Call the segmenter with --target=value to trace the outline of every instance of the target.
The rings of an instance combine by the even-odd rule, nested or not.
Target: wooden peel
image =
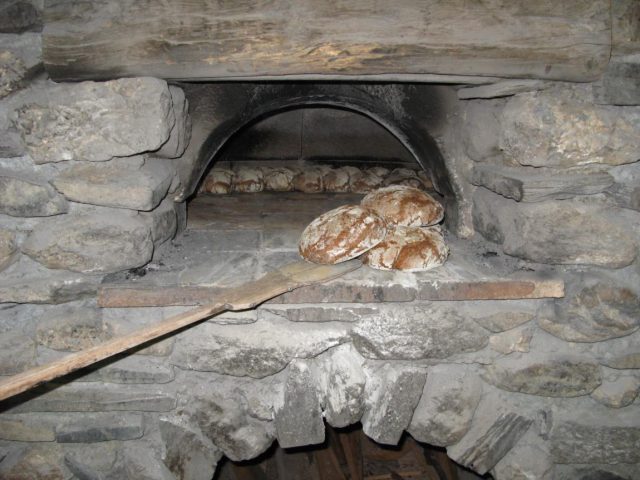
[[[295,262],[268,273],[261,278],[238,286],[222,290],[217,301],[187,312],[173,316],[156,325],[146,327],[87,349],[68,355],[61,359],[43,366],[36,367],[14,376],[0,383],[0,401],[31,389],[43,383],[65,375],[179,330],[226,311],[244,310],[254,308],[261,303],[282,294],[304,286],[329,281],[362,266],[358,259],[335,265],[319,265],[301,261]]]

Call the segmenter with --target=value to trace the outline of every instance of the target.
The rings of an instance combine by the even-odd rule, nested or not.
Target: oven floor
[[[189,204],[187,229],[178,237],[160,248],[152,263],[143,268],[113,275],[106,279],[110,287],[120,284],[129,287],[167,287],[166,295],[160,303],[145,304],[142,293],[139,306],[192,305],[205,302],[207,298],[191,298],[187,287],[193,286],[218,288],[236,286],[259,277],[271,270],[300,259],[297,250],[298,239],[305,226],[318,215],[338,206],[359,202],[363,195],[343,194],[265,193],[222,195],[200,195]],[[327,284],[306,287],[275,299],[275,303],[362,303],[387,301],[501,299],[559,297],[563,286],[560,280],[551,279],[536,267],[498,253],[487,243],[460,239],[444,232],[451,251],[449,259],[442,267],[418,273],[380,271],[365,266]],[[115,303],[102,306],[128,306]]]

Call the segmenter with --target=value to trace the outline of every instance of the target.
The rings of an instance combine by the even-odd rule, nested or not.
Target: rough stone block
[[[0,417],[0,439],[4,440],[22,442],[46,442],[55,440],[55,425],[60,418],[43,415],[35,416],[31,414],[2,414]]]
[[[175,374],[173,366],[167,365],[165,361],[148,357],[135,355],[128,355],[118,360],[110,362],[97,368],[90,368],[82,371],[86,372],[78,381],[111,383],[122,384],[161,384],[168,383],[174,380]]]
[[[13,232],[0,228],[0,272],[6,268],[14,262],[16,258],[17,250],[15,235]]]
[[[553,335],[571,342],[596,342],[629,335],[640,328],[640,299],[634,291],[609,279],[602,279],[601,283],[585,282],[583,277],[578,283],[577,288],[573,288],[564,300],[556,300],[553,315],[541,315],[538,321],[540,327]]]
[[[473,101],[465,102],[463,114],[463,127],[464,135],[462,135],[465,151],[469,157],[475,161],[483,161],[497,157],[501,154],[498,144],[500,132],[500,125],[499,120],[504,104],[504,100],[486,100],[484,101]]]
[[[38,344],[54,350],[69,351],[76,351],[88,348],[107,340],[112,336],[107,330],[103,328],[101,310],[87,307],[68,306],[54,312],[46,314],[39,319],[36,328],[35,337]]]
[[[129,478],[139,480],[173,480],[177,479],[158,457],[153,447],[144,445],[139,442],[127,442],[133,445],[128,444],[122,448],[118,459],[123,473],[113,479]],[[185,480],[185,477],[180,478]]]
[[[495,401],[491,397],[487,397],[479,405],[474,416],[471,427],[462,439],[455,444],[447,448],[447,455],[455,461],[473,470],[482,475],[492,469],[514,446],[530,427],[532,420]]]
[[[16,303],[55,304],[62,303],[88,296],[94,296],[101,278],[97,277],[64,271],[48,270],[27,257],[23,256],[3,271],[0,280],[0,303]]]
[[[546,200],[571,198],[577,195],[589,195],[602,192],[614,183],[613,177],[605,172],[595,170],[589,171],[584,169],[579,171],[563,172],[556,169],[544,169],[538,168],[532,169],[521,167],[508,167],[500,165],[486,165],[478,164],[473,167],[472,184],[483,186],[496,193],[519,202],[538,202]]]
[[[573,397],[589,394],[602,383],[602,378],[600,366],[588,357],[572,355],[549,355],[532,353],[518,356],[511,355],[499,359],[485,369],[482,377],[490,383],[504,390],[553,397]]]
[[[480,187],[474,194],[474,226],[486,239],[502,245],[504,252],[510,255],[538,263],[594,265],[612,268],[621,268],[633,262],[637,255],[638,246],[632,231],[624,228],[610,219],[615,218],[616,212],[609,208],[595,204],[573,200],[529,204],[517,203],[494,194]]]
[[[64,456],[65,464],[78,480],[118,480],[125,479],[148,480],[176,480],[175,476],[167,469],[156,453],[157,446],[146,442],[133,440],[125,443],[116,441],[108,442],[73,444],[68,443],[64,445],[65,452]]]
[[[500,301],[497,309],[489,313],[482,315],[474,315],[473,320],[484,328],[494,333],[498,333],[512,329],[531,321],[536,318],[537,310],[537,306],[530,303],[524,303],[516,301]]]
[[[620,408],[625,407],[633,403],[640,391],[640,378],[629,375],[624,375],[620,376],[616,376],[611,379],[607,378],[603,382],[598,388],[591,393],[592,398],[602,404],[611,408]]]
[[[255,378],[262,378],[283,370],[293,358],[311,358],[334,346],[343,343],[347,340],[348,330],[346,326],[332,322],[311,325],[297,322],[290,322],[275,316],[271,318],[263,318],[252,324],[246,325],[221,325],[206,323],[197,326],[180,335],[171,359],[173,364],[182,368],[204,371],[211,371],[234,376],[249,376]]]
[[[143,214],[150,227],[153,244],[158,246],[175,236],[177,229],[177,218],[176,209],[180,207],[169,198],[165,198],[158,207],[147,213]]]
[[[183,154],[189,143],[191,135],[191,118],[189,115],[189,104],[182,89],[170,84],[169,89],[172,99],[172,104],[175,117],[175,123],[168,140],[162,146],[154,155],[165,158],[178,158]]]
[[[0,33],[21,33],[29,31],[41,31],[42,27],[42,18],[40,12],[33,2],[26,0],[11,0],[3,2],[0,8]]]
[[[459,314],[454,308],[432,304],[418,307],[401,307],[381,308],[379,315],[363,319],[354,328],[352,333],[354,345],[365,358],[386,359],[401,359],[410,360],[430,358],[443,359],[455,354],[482,350],[488,343],[488,333],[472,320]]]
[[[422,395],[413,415],[408,431],[418,441],[438,446],[447,446],[459,441],[471,426],[471,422],[482,393],[482,383],[479,377],[467,367],[454,364],[442,365],[430,368],[428,372]]]
[[[595,102],[599,104],[635,106],[640,105],[640,83],[637,78],[640,78],[640,54],[612,58],[607,68],[602,76],[593,86]]]
[[[608,367],[616,369],[640,369],[640,351],[635,352],[622,352],[618,354],[613,354],[606,358],[600,361],[602,364]]]
[[[198,427],[191,425],[181,417],[173,417],[160,419],[160,432],[166,448],[164,463],[172,473],[182,480],[210,480],[214,475],[217,463],[221,459],[223,454],[208,438],[204,437]]]
[[[0,375],[13,375],[22,372],[35,365],[35,343],[33,339],[16,331],[15,333],[3,333],[0,337]]]
[[[43,69],[42,64],[42,54],[41,35],[34,33],[27,33],[20,35],[0,34],[0,99],[23,87],[27,81],[37,73]]]
[[[61,446],[52,442],[46,443],[32,444],[22,448],[14,450],[7,455],[0,464],[0,477],[4,480],[24,480],[28,479],[65,480],[71,477],[71,473],[64,464],[64,456]]]
[[[185,309],[167,308],[133,308],[121,309],[117,308],[115,309],[102,309],[105,328],[115,336],[121,336],[141,328],[155,324],[173,315],[181,312]],[[147,355],[164,357],[170,355],[174,348],[176,341],[176,337],[172,336],[168,338],[153,342],[143,348],[138,349],[134,352],[139,355]]]
[[[45,225],[36,227],[22,246],[23,252],[48,268],[68,270],[85,273],[109,273],[143,265],[151,259],[153,248],[149,227],[144,220],[116,211],[110,214],[68,215]]]
[[[171,95],[165,81],[149,77],[139,78],[126,78],[105,82],[89,82],[58,84],[49,83],[44,88],[44,93],[36,97],[32,102],[18,109],[15,122],[29,153],[37,163],[57,162],[70,160],[105,161],[115,157],[129,156],[144,152],[157,150],[166,142],[175,123]]]
[[[266,450],[272,443],[275,437],[273,425],[269,422],[262,421],[249,416],[247,410],[238,397],[230,392],[212,392],[205,398],[197,396],[190,403],[191,416],[197,423],[203,433],[207,437],[233,461],[241,461],[254,458]]]
[[[556,464],[553,471],[553,480],[635,480],[638,471],[640,471],[640,464],[620,464],[616,465],[592,464],[572,464],[570,465]],[[614,5],[623,2],[613,2]]]
[[[81,163],[72,165],[53,180],[53,185],[68,199],[76,202],[116,208],[146,211],[154,209],[166,195],[173,179],[174,171],[166,161],[141,157],[136,157],[137,161],[131,158],[114,160],[102,163]]]
[[[530,343],[534,333],[534,327],[523,327],[493,335],[489,338],[489,347],[495,351],[506,355],[513,352],[529,352],[530,347]]]
[[[128,413],[101,413],[97,414],[85,415],[78,418],[73,418],[58,425],[55,430],[55,438],[58,443],[91,443],[115,440],[130,440],[140,438],[144,435],[144,420],[142,414]]]
[[[363,369],[363,360],[351,344],[344,344],[333,348],[324,354],[315,358],[313,362],[313,368],[316,385],[319,390],[325,418],[328,423],[337,428],[346,427],[359,421],[363,413],[364,406],[363,401],[366,382],[366,376]]]
[[[397,445],[404,430],[408,427],[423,390],[426,378],[424,370],[414,367],[396,367],[386,363],[367,370],[367,383],[365,389],[365,409],[362,419],[363,430],[366,435],[378,443],[393,445]]]
[[[78,480],[116,480],[116,478],[123,478],[122,473],[121,466],[118,461],[120,454],[119,450],[120,442],[100,442],[96,443],[74,444],[66,444],[63,446],[64,450],[64,463]]]
[[[635,163],[614,168],[609,171],[615,180],[615,184],[610,187],[606,193],[611,198],[621,207],[640,211],[640,162]]]
[[[5,99],[0,99],[0,131],[2,131],[2,135],[0,135],[0,158],[14,158],[23,156],[26,152],[26,151],[19,134],[13,125],[9,117],[10,112],[12,112],[14,108],[13,103],[14,99],[10,96]]]
[[[113,411],[132,411],[165,412],[175,409],[176,400],[173,394],[166,393],[156,386],[152,387],[107,384],[85,383],[71,383],[67,385],[42,387],[37,393],[42,393],[41,395],[29,397],[26,401],[18,401],[14,404],[9,401],[7,413],[42,412],[90,412]]]
[[[640,148],[635,140],[640,132],[640,109],[594,105],[590,85],[580,85],[569,88],[560,88],[517,95],[509,99],[500,119],[501,127],[499,144],[506,157],[524,165],[562,167],[570,167],[596,163],[600,164],[617,165],[635,162],[640,158]]]
[[[320,400],[314,378],[307,362],[296,360],[289,365],[288,374],[284,389],[284,397],[282,403],[275,412],[274,421],[279,445],[283,448],[289,448],[322,443],[325,437],[325,430]]]
[[[631,464],[640,463],[640,418],[637,407],[632,406],[624,409],[612,410],[605,407],[595,408],[585,408],[569,410],[555,416],[550,438],[550,449],[554,463],[584,463],[586,458],[591,463],[606,464],[627,463]]]
[[[0,171],[0,213],[21,217],[36,217],[57,215],[68,212],[68,202],[52,188],[48,183],[28,178],[15,175],[5,171]]]
[[[552,463],[548,445],[537,434],[532,427],[520,440],[493,468],[491,472],[494,480],[554,480],[553,463]]]

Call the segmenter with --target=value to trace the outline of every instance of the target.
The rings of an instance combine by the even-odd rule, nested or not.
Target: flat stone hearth
[[[361,195],[336,193],[332,194],[276,193],[199,196],[190,204],[187,230],[158,254],[152,263],[143,268],[109,276],[100,291],[100,303],[104,307],[194,305],[210,302],[221,289],[236,286],[259,277],[290,262],[300,260],[296,245],[301,232],[312,219],[324,212],[337,206],[360,202]],[[468,300],[563,297],[563,282],[516,260],[499,254],[483,243],[460,240],[451,235],[446,236],[452,252],[445,266],[419,273],[379,271],[365,266],[329,283],[306,287],[286,294],[269,302],[288,304],[328,303],[366,303],[441,300]]]

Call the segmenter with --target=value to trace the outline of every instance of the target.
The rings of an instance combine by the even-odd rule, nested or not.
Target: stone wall
[[[405,430],[420,441],[444,447],[454,460],[479,472],[491,472],[496,479],[634,479],[640,470],[640,260],[637,255],[640,224],[640,101],[627,89],[623,107],[602,92],[622,93],[612,72],[600,83],[582,85],[533,82],[460,88],[458,104],[435,137],[461,185],[459,202],[468,207],[469,224],[488,255],[504,251],[520,270],[564,277],[567,297],[555,300],[424,302],[410,285],[397,285],[387,297],[355,300],[353,304],[267,304],[253,312],[225,315],[0,405],[0,478],[209,479],[223,454],[233,460],[253,459],[277,440],[284,448],[319,443],[324,439],[324,422],[340,427],[361,421],[366,434],[380,443],[395,444]],[[56,85],[39,72],[38,53],[37,12],[24,11],[25,25],[0,37],[0,275],[0,375],[8,376],[178,313],[182,308],[99,309],[94,292],[106,275],[147,265],[159,246],[174,236],[184,218],[184,204],[174,204],[171,193],[179,188],[175,165],[189,142],[188,106],[180,89],[150,77]]]

